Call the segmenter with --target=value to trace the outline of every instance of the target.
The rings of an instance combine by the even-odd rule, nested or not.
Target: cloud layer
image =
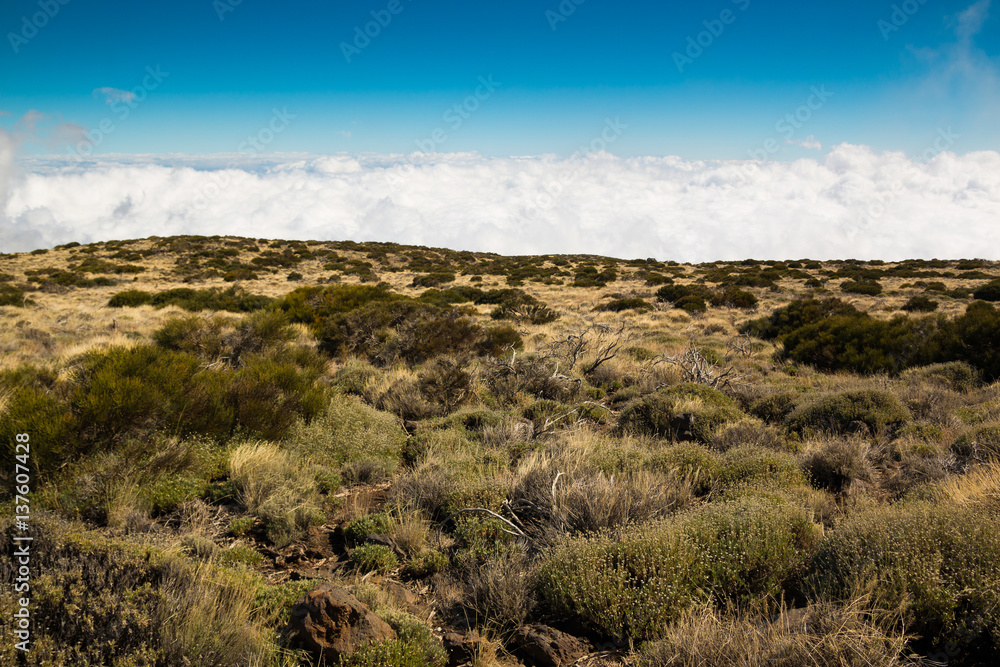
[[[4,181],[4,147],[0,138],[0,249],[9,253],[63,243],[181,234],[223,234],[270,238],[386,241],[513,254],[580,253],[699,262],[719,259],[984,257],[1000,260],[1000,153],[981,152],[958,156],[947,151],[918,161],[899,153],[877,153],[864,146],[839,145],[822,158],[786,162],[686,161],[677,157],[618,158],[604,153],[569,160],[551,157],[493,158],[474,154],[325,156],[116,156],[82,160],[42,157],[20,161],[20,174],[8,184]]]

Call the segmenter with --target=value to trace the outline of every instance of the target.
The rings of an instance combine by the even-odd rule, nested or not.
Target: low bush
[[[900,309],[909,312],[923,312],[921,313],[934,312],[939,307],[939,302],[935,301],[924,295],[918,295],[910,298]]]
[[[32,513],[31,566],[44,574],[31,581],[32,617],[31,650],[24,665],[147,665],[196,664],[208,667],[233,667],[250,664],[286,664],[277,643],[275,614],[259,605],[258,600],[275,590],[254,576],[205,564],[195,564],[151,547],[117,543]],[[5,634],[13,636],[12,622],[17,597],[0,595],[0,626]],[[0,646],[0,663],[14,665],[21,661],[12,641]],[[0,559],[0,579],[10,582],[15,579],[15,559]],[[16,531],[13,525],[3,525],[3,538],[11,544]]]
[[[292,428],[285,445],[298,456],[334,470],[339,470],[348,464],[369,462],[387,474],[394,472],[399,466],[406,435],[395,417],[368,406],[355,397],[335,395],[329,403],[326,412],[309,423],[300,420]]]
[[[810,443],[801,466],[815,487],[837,493],[845,492],[854,481],[869,482],[873,479],[875,471],[870,459],[870,444],[863,438],[826,437],[816,442]]]
[[[968,392],[977,387],[981,384],[981,379],[978,371],[967,362],[958,361],[934,364],[910,369],[903,373],[903,378],[907,380],[926,380],[958,392]]]
[[[618,298],[609,301],[594,308],[594,310],[604,312],[621,312],[629,310],[633,310],[637,312],[647,312],[653,310],[653,306],[641,298]]]
[[[723,455],[717,479],[725,487],[749,485],[764,481],[780,486],[795,486],[804,484],[806,480],[800,469],[797,458],[791,454],[757,447],[750,445],[745,445],[730,450]]]
[[[631,528],[620,534],[570,539],[545,553],[540,570],[539,594],[548,611],[573,618],[602,635],[622,638],[643,639],[658,637],[666,625],[678,619],[685,610],[699,604],[743,605],[765,596],[776,598],[801,575],[819,541],[819,533],[801,508],[759,498],[742,498],[712,504],[664,521]]]
[[[711,304],[717,307],[724,307],[748,310],[752,310],[756,308],[759,301],[755,295],[747,291],[734,288],[728,288],[711,296]]]
[[[453,282],[456,277],[454,273],[446,272],[433,272],[427,274],[416,276],[411,283],[411,287],[419,287],[430,288],[437,287],[441,285]]]
[[[873,281],[845,281],[841,286],[841,290],[847,293],[874,296],[881,294],[883,290],[882,286],[878,283]]]
[[[984,301],[995,302],[1000,301],[1000,279],[996,279],[977,288],[973,293],[973,298]]]
[[[693,414],[695,419],[691,429],[692,434],[699,442],[708,442],[714,430],[726,423],[737,420],[744,416],[733,401],[720,392],[704,385],[692,384],[683,384],[657,391],[653,394],[636,400],[625,408],[619,417],[618,428],[620,432],[647,435],[663,438],[676,438],[680,435],[675,420],[680,414]]]
[[[762,613],[724,614],[708,608],[695,608],[685,613],[677,623],[665,629],[662,639],[642,647],[639,657],[638,667],[775,667],[780,666],[837,667],[907,667],[915,664],[904,656],[908,637],[893,626],[884,614],[873,614],[856,601],[841,603],[815,603],[803,609],[787,610],[776,618]]]
[[[796,392],[783,391],[767,395],[750,402],[749,413],[761,419],[770,424],[781,424],[801,400],[801,395]]]
[[[173,305],[189,311],[200,311],[207,310],[237,312],[250,312],[268,307],[272,302],[271,298],[260,295],[252,295],[236,285],[224,290],[217,288],[198,290],[190,288],[176,288],[157,293],[149,293],[138,290],[129,290],[114,295],[108,303],[108,307],[134,307],[147,304],[160,308]]]
[[[364,544],[353,549],[350,555],[350,559],[361,572],[375,572],[381,574],[387,574],[398,567],[398,559],[390,547],[379,544]]]
[[[857,390],[821,395],[800,405],[787,416],[784,422],[788,428],[796,432],[815,431],[830,431],[838,433],[852,430],[852,422],[862,423],[873,434],[900,426],[911,419],[910,413],[895,395],[885,391],[873,390]]]
[[[982,657],[997,656],[1000,651],[1000,570],[995,566],[1000,560],[1000,543],[996,539],[1000,526],[1000,518],[973,506],[965,507],[949,503],[912,502],[871,508],[854,514],[823,540],[805,578],[805,589],[810,595],[824,599],[846,599],[859,590],[871,590],[870,606],[879,609],[901,610],[907,629],[922,636],[925,649],[942,647],[950,642],[964,655]]]

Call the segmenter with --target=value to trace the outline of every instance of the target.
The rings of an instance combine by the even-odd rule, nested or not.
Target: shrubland
[[[1000,317],[993,299],[1000,268],[986,260],[885,262],[747,261],[697,265],[570,255],[519,258],[398,245],[197,237],[78,244],[0,259],[0,427],[5,536],[12,538],[14,435],[31,435],[35,648],[25,664],[216,665],[315,665],[285,628],[292,604],[322,579],[347,587],[396,631],[398,639],[361,648],[340,665],[448,665],[442,634],[461,635],[474,665],[529,664],[518,631],[540,623],[586,638],[595,649],[591,664],[690,665],[988,665],[1000,658],[1000,365]],[[4,560],[0,573],[10,585],[15,570]]]

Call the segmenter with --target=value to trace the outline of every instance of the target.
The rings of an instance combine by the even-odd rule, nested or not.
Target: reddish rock
[[[588,642],[545,625],[534,624],[521,627],[514,636],[514,643],[534,664],[540,667],[562,667],[573,664],[578,659],[590,653],[593,647]]]
[[[397,638],[395,632],[366,606],[343,588],[324,582],[308,593],[294,605],[288,627],[290,634],[296,636],[303,646],[313,652],[316,658],[325,660],[326,664],[335,664],[342,655],[348,655],[365,645]]]

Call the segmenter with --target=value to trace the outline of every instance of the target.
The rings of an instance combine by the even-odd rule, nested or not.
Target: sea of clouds
[[[605,153],[571,157],[488,157],[475,154],[335,155],[104,156],[85,159],[58,157],[15,158],[13,143],[0,132],[0,252],[23,251],[65,243],[187,234],[293,239],[383,241],[512,254],[586,253],[627,258],[654,258],[693,262],[740,259],[985,257],[1000,260],[1000,153],[987,151],[958,155],[948,152],[915,157],[846,144],[833,147],[825,156],[788,162],[695,161],[672,157],[618,157]]]

